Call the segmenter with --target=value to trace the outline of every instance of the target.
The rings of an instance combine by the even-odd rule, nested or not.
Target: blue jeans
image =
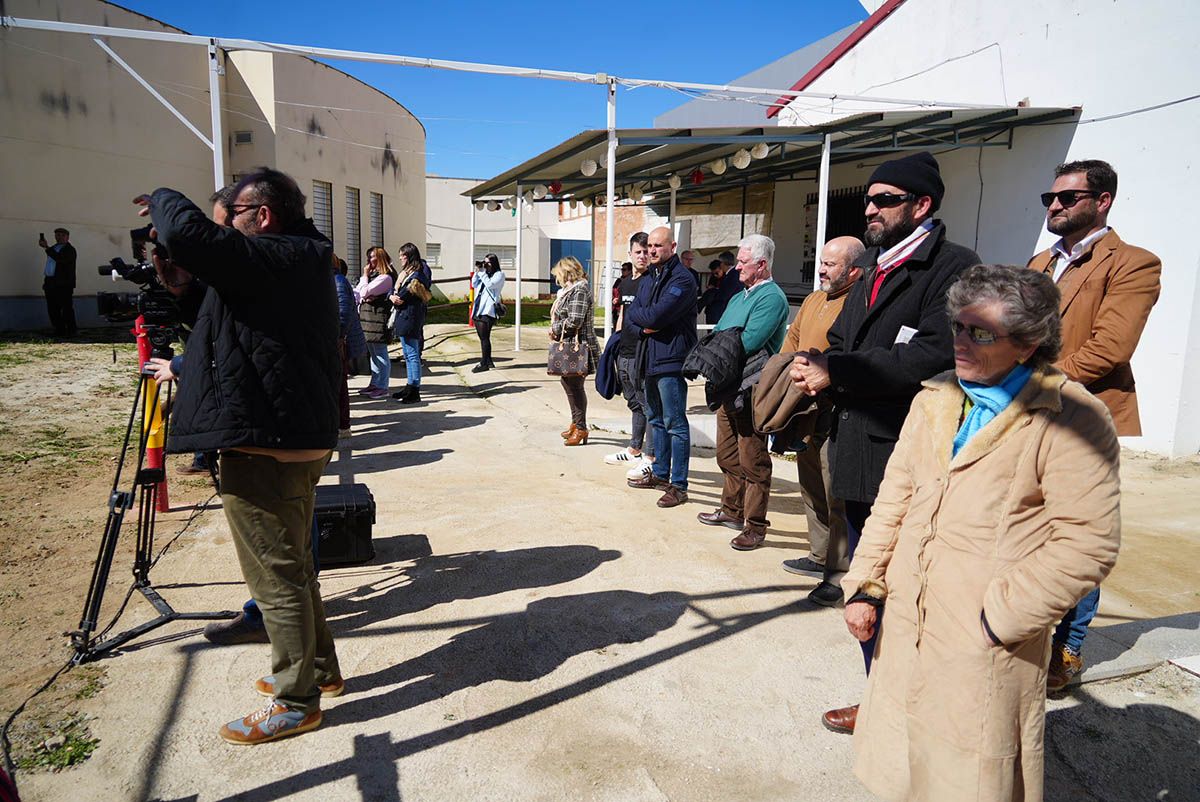
[[[385,390],[389,389],[391,368],[388,352],[388,345],[384,343],[367,343],[367,349],[370,357],[371,373],[370,385]]]
[[[1081,599],[1073,609],[1069,610],[1056,628],[1053,639],[1054,643],[1064,645],[1075,655],[1079,654],[1089,626],[1096,614],[1098,607],[1100,595],[1099,586]]]
[[[406,365],[406,376],[408,386],[419,387],[421,382],[421,366],[420,362],[421,346],[421,337],[402,337],[401,342]]]
[[[687,384],[680,373],[645,377],[645,391],[647,406],[647,418],[650,429],[656,460],[652,470],[655,477],[686,491],[690,453],[690,431],[686,413]]]
[[[261,611],[253,597],[243,604],[243,613],[245,621],[249,624],[263,627]],[[312,523],[312,539],[311,546],[314,566],[314,570],[318,575],[320,570],[319,555],[319,535],[315,514]]]
[[[871,503],[845,501],[845,511],[847,528],[848,552],[847,560],[852,559],[862,534],[865,523],[870,513]],[[869,675],[874,651],[882,626],[884,615],[884,605],[876,607],[876,621],[874,633],[868,640],[860,643],[864,659],[865,671]]]

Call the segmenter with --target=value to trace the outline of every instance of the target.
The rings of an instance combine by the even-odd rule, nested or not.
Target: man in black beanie
[[[927,151],[882,163],[871,176],[864,201],[867,226],[863,239],[868,249],[854,264],[863,270],[829,332],[830,347],[822,354],[797,355],[790,374],[798,388],[812,395],[829,392],[834,403],[835,419],[829,442],[832,493],[845,502],[849,556],[853,555],[911,402],[925,380],[954,367],[953,342],[946,306],[946,293],[962,271],[980,261],[972,250],[948,241],[944,225],[934,217],[945,192],[937,162]],[[858,587],[840,588],[820,586],[809,599],[830,606],[847,596],[846,617],[853,630],[872,632],[861,644],[868,673],[883,613],[883,601]],[[857,705],[825,712],[823,724],[834,732],[853,732],[857,713]]]

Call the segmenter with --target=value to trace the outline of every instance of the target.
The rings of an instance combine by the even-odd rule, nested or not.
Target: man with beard
[[[829,332],[829,349],[823,354],[796,355],[790,378],[807,394],[830,393],[835,406],[829,455],[832,494],[845,503],[849,555],[852,559],[903,422],[922,382],[954,366],[952,335],[946,305],[946,293],[962,271],[981,260],[972,250],[948,241],[944,224],[933,217],[943,200],[944,188],[937,162],[927,151],[883,163],[872,174],[864,201],[867,226],[864,236],[868,249],[856,264],[864,270],[864,278],[854,284],[838,317]],[[878,608],[878,625],[858,628],[871,634],[861,643],[868,673],[883,612],[882,600],[857,589],[846,602],[847,623],[868,620],[871,606]],[[857,705],[825,712],[823,725],[836,732],[852,733],[857,714]]]
[[[311,526],[316,485],[337,440],[339,373],[337,306],[331,272],[332,246],[304,215],[305,197],[292,177],[263,166],[240,179],[222,225],[208,219],[201,210],[176,190],[161,188],[136,200],[152,218],[156,237],[172,257],[209,286],[190,340],[167,447],[171,452],[219,450],[222,502],[244,578],[261,611],[271,646],[271,673],[254,682],[255,691],[271,698],[265,707],[221,727],[221,738],[238,745],[258,744],[312,730],[322,724],[321,698],[339,695],[344,688],[332,636],[326,622],[311,550]],[[288,303],[278,303],[279,286],[288,287]]]
[[[1151,310],[1160,293],[1161,262],[1152,252],[1124,243],[1106,221],[1117,191],[1117,175],[1109,164],[1095,159],[1058,165],[1051,190],[1040,197],[1047,210],[1047,230],[1062,237],[1051,248],[1033,257],[1027,266],[1052,276],[1061,291],[1060,310],[1062,317],[1062,350],[1055,366],[1085,387],[1107,405],[1119,435],[1141,435],[1134,378],[1129,364]],[[1082,670],[1081,646],[1099,602],[1099,588],[1086,595],[1063,619],[1054,635],[1047,685],[1050,692],[1061,690]]]
[[[805,430],[795,432],[795,440],[802,443],[797,453],[798,480],[804,505],[810,551],[807,556],[782,561],[784,569],[791,573],[816,577],[823,580],[806,598],[821,606],[834,607],[844,599],[839,584],[848,567],[846,524],[843,501],[832,494],[828,452],[828,440],[833,418],[832,402],[827,393],[818,398],[815,412],[805,416]],[[781,353],[823,351],[828,348],[828,332],[841,311],[851,288],[862,275],[862,269],[854,263],[863,256],[865,249],[861,241],[851,235],[832,239],[823,247],[818,268],[819,288],[805,298],[785,337]]]

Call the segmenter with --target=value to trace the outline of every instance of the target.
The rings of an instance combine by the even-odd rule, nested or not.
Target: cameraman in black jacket
[[[221,737],[234,744],[258,744],[317,728],[321,722],[320,697],[339,695],[344,688],[333,640],[325,619],[310,547],[315,487],[337,441],[339,372],[337,307],[330,274],[331,246],[304,216],[305,197],[291,177],[264,166],[241,179],[228,206],[227,228],[216,224],[179,192],[163,188],[136,200],[152,218],[158,242],[209,287],[192,335],[168,443],[168,451],[220,450],[223,504],[247,585],[262,610],[272,648],[271,673],[255,682],[257,691],[273,698],[265,708],[221,727]],[[288,304],[279,303],[279,287],[289,288]]]

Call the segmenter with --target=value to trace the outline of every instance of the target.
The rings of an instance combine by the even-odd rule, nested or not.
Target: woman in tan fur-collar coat
[[[864,641],[878,624],[882,630],[855,731],[856,773],[871,791],[889,800],[1042,800],[1045,689],[1052,625],[1111,571],[1119,546],[1118,444],[1109,411],[1082,387],[1051,366],[1061,343],[1057,289],[1044,275],[1017,268],[976,265],[950,291],[948,302],[955,339],[955,371],[931,379],[913,402],[843,588],[847,599],[846,618],[852,634]]]

